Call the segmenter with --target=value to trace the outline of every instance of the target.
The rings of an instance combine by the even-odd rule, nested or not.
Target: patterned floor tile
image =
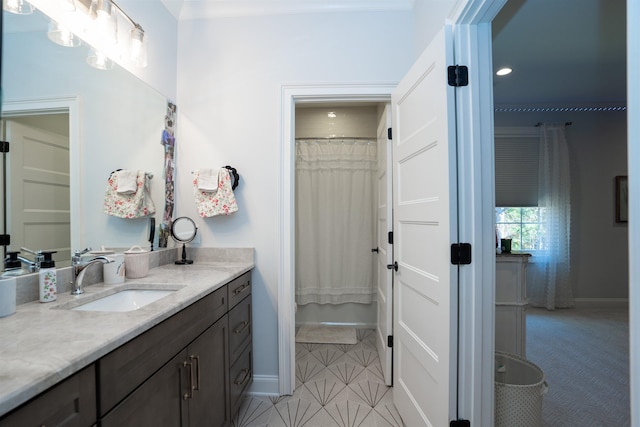
[[[248,397],[243,404],[238,416],[232,424],[236,427],[404,427],[400,416],[393,403],[392,388],[386,386],[376,347],[374,330],[366,329],[357,329],[358,342],[352,345],[300,343],[296,343],[296,389],[293,396],[267,397]]]

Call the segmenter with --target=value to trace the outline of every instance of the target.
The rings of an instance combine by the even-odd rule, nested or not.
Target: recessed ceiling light
[[[336,117],[336,113],[334,112],[328,112],[327,116],[330,118],[334,118]]]
[[[505,67],[500,69],[496,72],[497,77],[498,76],[504,76],[509,74],[513,71],[511,68]]]

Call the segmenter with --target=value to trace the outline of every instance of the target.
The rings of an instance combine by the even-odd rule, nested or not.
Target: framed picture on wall
[[[616,223],[628,223],[628,181],[627,176],[615,176],[615,219]]]

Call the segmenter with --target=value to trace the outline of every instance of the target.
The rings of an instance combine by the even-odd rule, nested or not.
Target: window
[[[523,251],[535,251],[544,249],[547,243],[545,226],[546,220],[546,208],[540,207],[498,207],[495,209],[496,215],[496,223],[498,238],[512,238],[512,250]]]

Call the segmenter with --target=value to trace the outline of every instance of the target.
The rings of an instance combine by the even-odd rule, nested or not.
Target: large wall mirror
[[[86,45],[72,48],[56,45],[47,38],[49,19],[37,10],[32,15],[19,15],[3,12],[2,81],[2,122],[3,140],[9,140],[11,149],[6,156],[6,195],[2,221],[11,237],[11,243],[7,250],[16,251],[23,247],[35,250],[56,250],[57,266],[69,265],[70,252],[88,247],[98,248],[102,246],[116,248],[148,244],[149,220],[145,218],[128,220],[109,216],[103,213],[103,203],[107,180],[111,172],[117,169],[143,170],[152,173],[151,192],[156,208],[155,218],[160,219],[164,204],[163,161],[164,151],[161,141],[167,98],[116,64],[112,70],[99,70],[91,67],[85,62],[90,48]]]

